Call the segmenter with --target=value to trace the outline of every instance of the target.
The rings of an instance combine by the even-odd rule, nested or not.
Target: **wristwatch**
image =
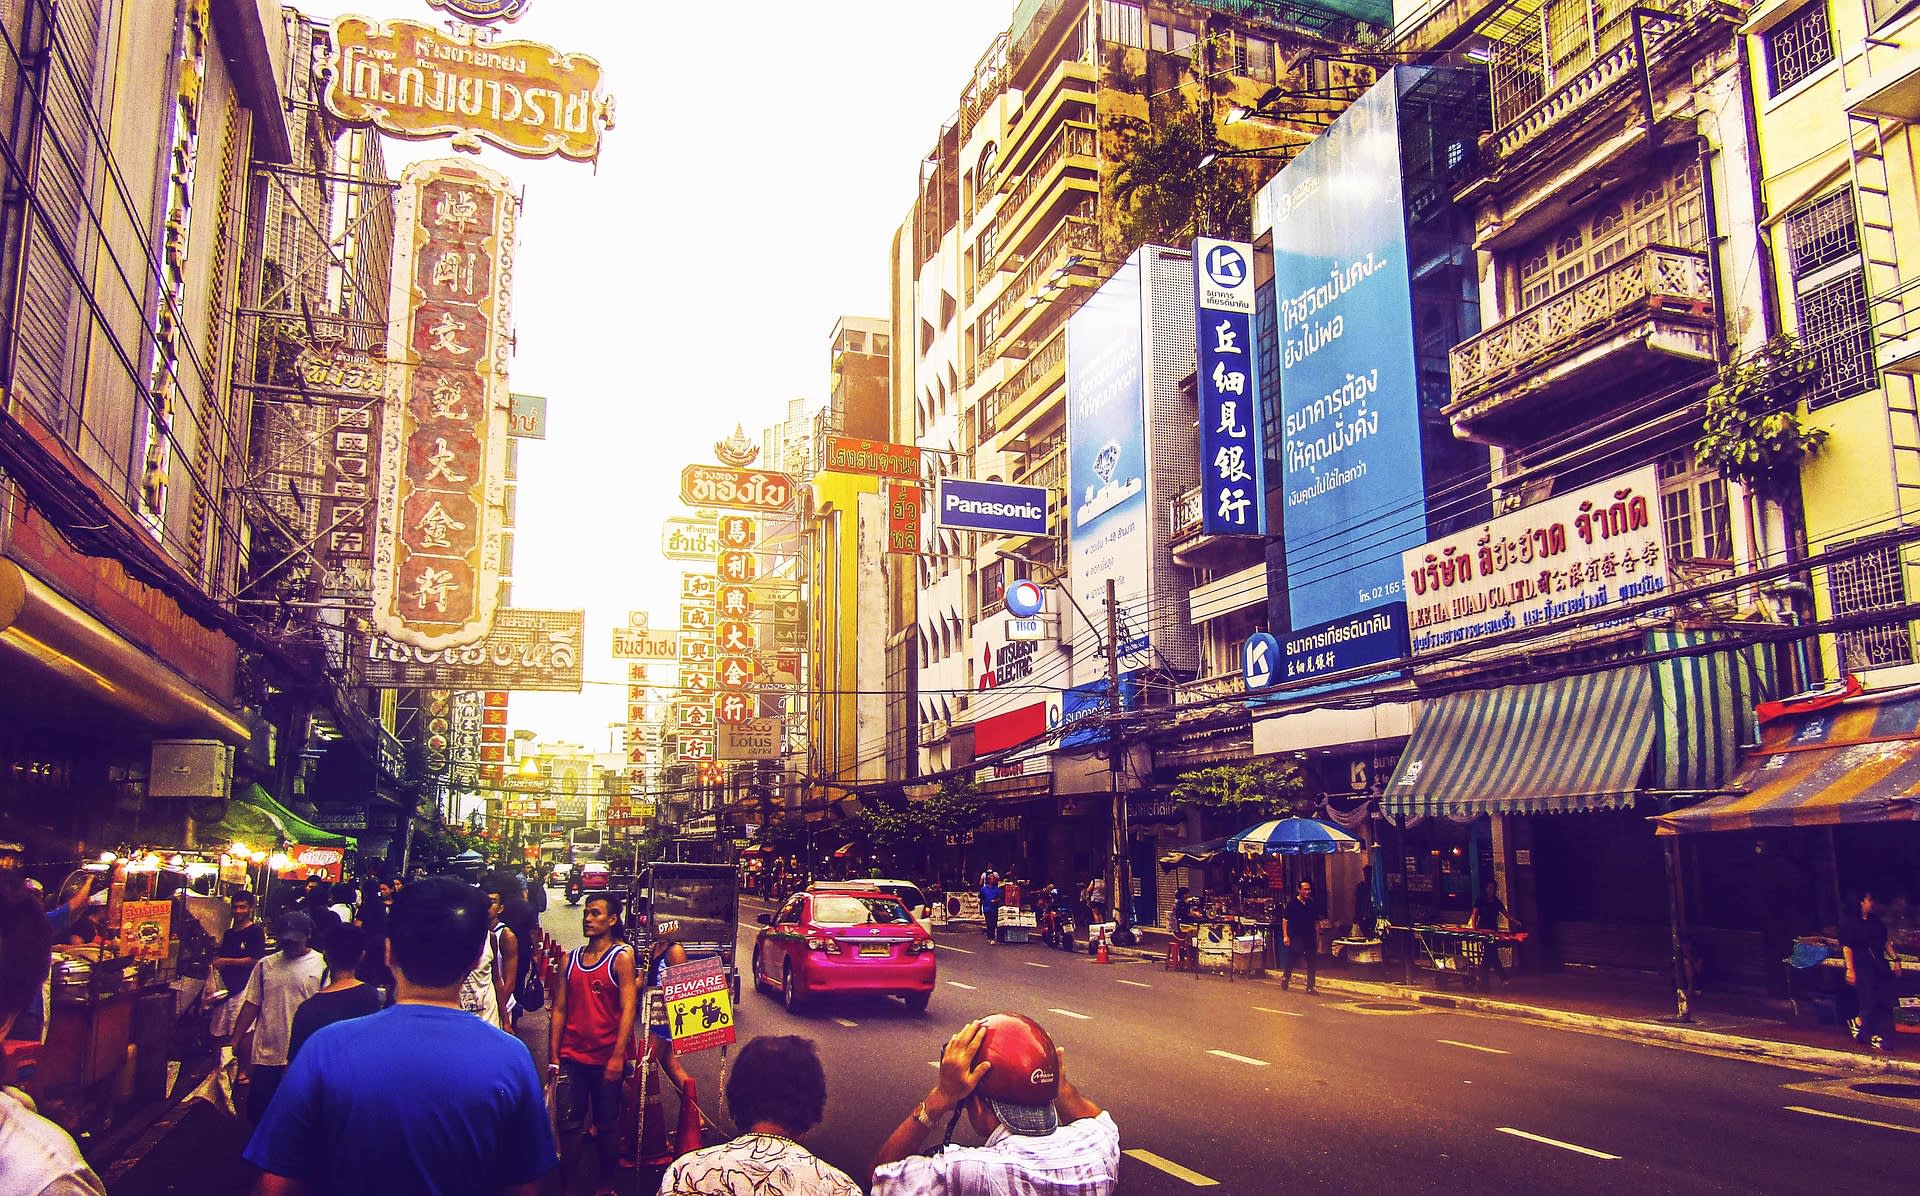
[[[920,1101],[912,1114],[912,1118],[925,1129],[931,1129],[933,1124],[932,1117],[924,1101]]]

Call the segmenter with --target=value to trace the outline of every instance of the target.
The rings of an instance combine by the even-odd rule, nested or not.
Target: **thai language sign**
[[[897,481],[889,481],[886,485],[886,498],[888,513],[888,536],[887,551],[895,553],[916,554],[921,551],[921,520],[925,497],[925,487]]]
[[[1261,405],[1253,328],[1255,305],[1251,244],[1200,238],[1193,247],[1196,305],[1197,379],[1201,466],[1201,530],[1207,535],[1266,535]]]
[[[467,29],[446,30],[409,20],[346,15],[334,21],[334,45],[325,100],[328,111],[349,124],[368,124],[397,137],[422,140],[450,135],[454,148],[474,153],[485,143],[524,158],[564,157],[588,162],[598,156],[602,129],[612,126],[612,99],[603,93],[601,65],[590,56],[562,52],[534,42],[511,40],[482,41]]]
[[[1651,465],[1541,502],[1473,529],[1411,549],[1402,558],[1414,654],[1435,652],[1521,628],[1534,628],[1565,620],[1577,621],[1583,631],[1619,626],[1622,620],[1606,618],[1607,611],[1667,592],[1668,560],[1659,508],[1657,467]]]
[[[826,469],[830,471],[865,474],[916,481],[921,477],[921,450],[916,446],[897,444],[852,437],[834,436],[828,438]]]
[[[681,501],[693,506],[755,511],[784,512],[791,507],[794,495],[794,479],[789,475],[777,471],[694,464],[684,468],[681,477]]]
[[[377,688],[413,688],[465,690],[580,692],[582,688],[582,646],[584,639],[584,612],[575,611],[520,610],[509,608],[500,610],[489,635],[478,643],[443,649],[425,649],[377,635],[365,639],[360,662],[363,683]]]
[[[680,518],[669,518],[662,523],[661,555],[667,559],[684,560],[710,560],[720,548],[716,524],[711,520]]]
[[[508,416],[507,365],[516,201],[507,178],[492,170],[465,162],[434,160],[411,165],[403,175],[397,205],[378,529],[374,549],[372,621],[384,635],[427,650],[471,644],[487,635],[498,599]]]
[[[1400,161],[1396,82],[1391,73],[1314,140],[1262,191],[1255,225],[1271,227],[1281,360],[1283,524],[1291,633],[1283,638],[1285,679],[1297,680],[1395,660],[1406,650],[1400,554],[1428,538]]]

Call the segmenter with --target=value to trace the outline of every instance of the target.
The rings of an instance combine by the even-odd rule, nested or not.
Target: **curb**
[[[1409,988],[1402,985],[1320,976],[1318,988],[1347,996],[1393,999],[1426,1006],[1467,1011],[1622,1038],[1709,1051],[1760,1061],[1771,1061],[1871,1075],[1896,1075],[1920,1078],[1920,1060],[1887,1057],[1699,1029],[1522,1004],[1466,994],[1456,995]],[[1114,948],[1113,955],[1158,962],[1164,959],[1164,953],[1138,948]]]

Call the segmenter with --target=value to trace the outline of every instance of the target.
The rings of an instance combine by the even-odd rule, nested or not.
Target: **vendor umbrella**
[[[1361,851],[1362,845],[1359,840],[1333,825],[1314,819],[1293,817],[1267,821],[1228,837],[1228,849],[1246,856],[1327,854]]]

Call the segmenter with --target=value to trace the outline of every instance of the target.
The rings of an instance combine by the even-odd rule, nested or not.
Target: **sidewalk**
[[[1396,959],[1381,965],[1352,965],[1322,956],[1316,985],[1322,992],[1367,999],[1404,1001],[1538,1022],[1588,1032],[1820,1068],[1920,1077],[1920,1035],[1897,1034],[1893,1056],[1864,1052],[1849,1041],[1839,1027],[1794,1020],[1786,1000],[1739,994],[1703,993],[1694,998],[1688,1023],[1676,1022],[1673,987],[1664,977],[1599,969],[1567,970],[1546,975],[1517,975],[1510,986],[1488,993],[1464,989],[1456,980],[1444,988],[1435,973],[1414,970],[1412,984],[1405,983],[1403,965]],[[1114,954],[1157,964],[1164,962],[1171,934],[1156,928],[1140,928],[1141,946],[1115,949]],[[1237,978],[1232,982],[1277,984],[1276,976]]]

